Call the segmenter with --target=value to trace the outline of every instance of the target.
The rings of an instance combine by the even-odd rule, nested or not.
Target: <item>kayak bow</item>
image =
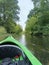
[[[21,48],[31,63],[31,65],[42,65],[40,62],[29,50],[19,42],[16,40],[11,36],[10,36],[4,40],[0,42],[0,45],[4,43],[9,42],[13,43],[17,46]]]

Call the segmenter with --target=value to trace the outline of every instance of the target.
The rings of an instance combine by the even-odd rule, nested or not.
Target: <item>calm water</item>
[[[49,65],[49,36],[36,37],[35,36],[23,35],[13,35],[15,39],[16,39],[28,48],[31,52],[33,54],[38,58],[43,65]],[[3,36],[2,34],[2,36],[0,35],[0,40],[4,39],[5,36],[8,36],[6,35]]]
[[[49,37],[48,36],[44,37],[46,36],[41,37],[37,37],[33,36],[32,37],[28,35],[27,36],[23,35],[19,35],[21,36],[14,36],[15,38],[16,39],[28,48],[40,61],[43,65],[49,65]]]

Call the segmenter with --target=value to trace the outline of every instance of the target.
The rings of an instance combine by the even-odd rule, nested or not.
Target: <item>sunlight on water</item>
[[[22,44],[26,46],[25,34],[24,36],[23,34],[19,40]]]

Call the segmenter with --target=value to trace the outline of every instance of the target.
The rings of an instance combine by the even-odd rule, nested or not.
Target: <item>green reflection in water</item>
[[[34,51],[34,55],[44,64],[42,65],[49,65],[49,37],[48,36],[44,37],[45,36],[41,37],[37,37],[33,36],[34,37],[28,36],[26,36],[27,46],[30,50],[32,50],[33,53]],[[32,49],[30,49],[30,48],[31,48]]]
[[[34,36],[32,37],[28,35],[24,36],[26,35],[22,35],[20,36],[16,37],[18,38],[14,37],[23,44],[36,56],[41,62],[42,63],[44,64],[42,65],[49,65],[49,37],[48,36],[44,37],[45,36],[41,37],[36,37]]]
[[[42,65],[49,65],[49,36],[36,37],[35,36],[23,35],[12,35],[14,38],[23,44],[36,56],[41,62],[42,63],[44,64]],[[7,35],[5,34],[1,36],[0,34],[0,40],[2,40],[6,38],[6,37],[10,35],[8,33]]]

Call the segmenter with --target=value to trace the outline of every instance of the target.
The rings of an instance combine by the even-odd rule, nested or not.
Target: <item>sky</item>
[[[17,0],[20,2],[18,4],[20,8],[20,14],[19,15],[20,19],[18,23],[19,24],[22,26],[23,30],[25,30],[25,27],[26,23],[25,23],[27,19],[27,15],[28,15],[31,9],[33,9],[34,5],[33,7],[33,2],[30,0]]]

